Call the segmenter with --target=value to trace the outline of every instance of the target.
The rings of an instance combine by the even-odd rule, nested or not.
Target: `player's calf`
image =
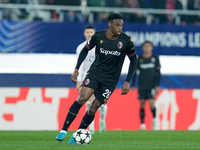
[[[106,129],[105,116],[106,118],[107,109],[107,105],[101,105],[100,109],[99,107],[100,117],[100,128],[99,132],[102,133],[104,133]]]
[[[87,110],[88,115],[95,115],[96,112],[102,104],[96,99],[95,98],[92,102],[92,104],[90,106]]]

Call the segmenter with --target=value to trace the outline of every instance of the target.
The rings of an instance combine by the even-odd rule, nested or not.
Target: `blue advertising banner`
[[[20,21],[16,22],[4,20],[0,22],[0,52],[3,53],[75,53],[76,48],[79,44],[85,40],[83,34],[84,27],[88,23],[57,23],[53,22],[49,23],[41,22],[26,22]],[[146,40],[152,41],[154,45],[154,53],[160,55],[191,55],[200,56],[200,26],[185,26],[163,25],[155,25],[135,24],[125,23],[124,26],[123,31],[129,35],[130,35],[134,42],[139,55],[142,52],[141,47],[142,43]],[[108,27],[107,23],[96,23],[92,25],[94,25],[97,30],[107,29]]]
[[[70,78],[71,74],[24,74],[4,73],[0,73],[0,87],[66,87],[75,88],[76,84],[72,82]],[[187,75],[189,76],[183,75],[162,75],[162,78],[160,86],[163,89],[199,89],[199,82],[196,81],[200,81],[200,76],[194,75]],[[126,75],[121,75],[119,81],[117,85],[117,88],[122,88],[122,86],[126,78]],[[138,83],[138,77],[136,83],[137,84],[133,85],[137,87]],[[132,82],[131,85],[132,87]]]

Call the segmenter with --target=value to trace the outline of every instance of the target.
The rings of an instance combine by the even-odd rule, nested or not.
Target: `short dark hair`
[[[85,26],[84,31],[87,29],[91,29],[96,30],[94,26],[90,25],[86,25],[88,26]]]
[[[121,14],[117,13],[113,13],[108,16],[108,20],[109,22],[115,19],[122,19],[123,21],[123,16]]]
[[[147,43],[151,45],[153,48],[153,43],[151,41],[147,40],[143,42],[142,45],[143,46]]]

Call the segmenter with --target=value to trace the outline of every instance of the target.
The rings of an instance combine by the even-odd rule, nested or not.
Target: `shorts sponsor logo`
[[[120,56],[121,54],[121,53],[117,51],[105,50],[104,48],[100,48],[100,53],[107,55],[109,55]]]
[[[123,47],[123,43],[121,42],[119,42],[117,46],[118,46],[119,50],[120,49]]]
[[[85,81],[85,85],[88,85],[90,83],[90,79],[86,79]]]

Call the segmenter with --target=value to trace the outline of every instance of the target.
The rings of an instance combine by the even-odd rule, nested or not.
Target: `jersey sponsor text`
[[[155,64],[153,63],[150,63],[146,64],[140,64],[140,68],[144,69],[153,68],[155,67]]]
[[[104,50],[104,48],[100,48],[100,53],[102,53],[106,55],[110,55],[119,56],[122,54],[120,52],[116,51]]]

